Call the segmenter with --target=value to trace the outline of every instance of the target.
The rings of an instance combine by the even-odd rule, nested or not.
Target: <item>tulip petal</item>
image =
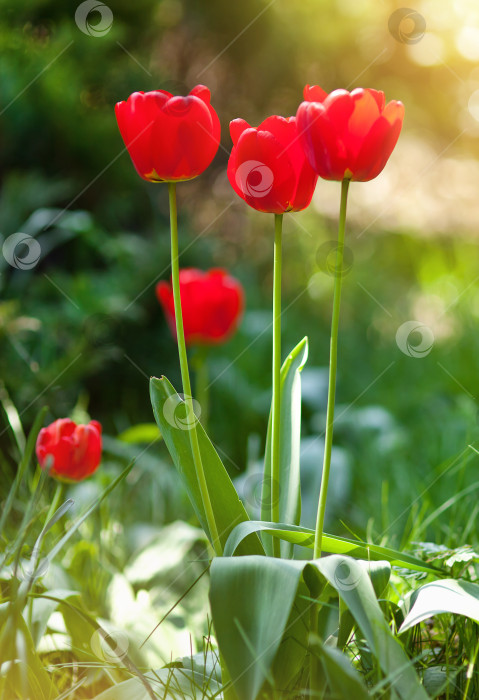
[[[297,116],[297,124],[298,132],[302,146],[314,171],[320,176],[329,180],[342,180],[347,168],[347,150],[334,125],[329,118],[325,106],[316,102],[302,102],[298,109]],[[345,109],[347,109],[345,101]]]
[[[194,96],[174,97],[168,100],[156,117],[152,129],[150,146],[151,150],[151,160],[154,165],[154,173],[148,173],[149,179],[160,180],[176,180],[189,179],[198,175],[210,164],[218,148],[218,141],[214,133],[213,123],[210,110],[204,101]]]
[[[351,92],[351,97],[354,101],[354,109],[347,126],[347,133],[345,133],[345,140],[350,156],[352,162],[355,159],[361,149],[364,140],[380,115],[378,104],[375,98],[370,91],[362,89],[358,89]]]
[[[236,145],[239,139],[243,132],[247,129],[252,128],[244,119],[238,118],[230,121],[230,134],[234,145]]]
[[[299,211],[307,207],[310,203],[313,195],[317,180],[317,176],[306,157],[299,138],[296,121],[295,117],[284,118],[277,116],[270,116],[258,127],[258,131],[263,130],[268,131],[273,134],[281,145],[290,162],[295,174],[295,189],[290,202],[290,207],[292,211]]]
[[[323,102],[329,94],[324,91],[321,87],[316,85],[314,86],[306,85],[303,92],[304,101],[312,101]]]
[[[199,84],[190,91],[189,95],[197,97],[202,100],[208,105],[210,104],[211,96],[210,90],[205,85]]]
[[[230,183],[239,196],[245,200],[248,204],[259,211],[282,214],[290,208],[295,189],[295,176],[292,165],[281,144],[270,132],[260,131],[252,128],[244,131],[233,150],[228,163],[228,176]]]
[[[402,126],[402,119],[397,119],[392,125],[386,118],[382,117],[377,120],[364,141],[353,167],[353,180],[364,181],[368,181],[378,176],[385,166],[397,142]]]
[[[385,96],[384,92],[375,90],[373,89],[366,89],[367,92],[372,96],[373,96],[378,106],[379,112],[382,113],[385,107]]]

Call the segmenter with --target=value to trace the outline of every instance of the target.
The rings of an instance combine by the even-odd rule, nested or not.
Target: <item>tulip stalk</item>
[[[188,417],[192,417],[194,412],[184,331],[181,302],[179,275],[178,230],[177,221],[176,182],[168,182],[170,217],[172,283],[176,324],[178,350],[184,397]],[[192,421],[189,431],[191,449],[196,472],[204,510],[213,547],[216,555],[221,555],[222,551],[203,466],[196,427],[196,421]]]
[[[272,392],[272,429],[271,452],[271,522],[279,522],[280,480],[280,426],[281,404],[281,291],[282,257],[282,234],[283,214],[275,214],[274,264],[273,279],[273,341],[272,364],[273,385]],[[276,557],[280,557],[280,543],[277,538],[273,538],[273,552]]]
[[[201,423],[205,431],[208,432],[209,405],[210,405],[209,396],[209,375],[207,357],[207,349],[204,347],[199,347],[195,356],[192,360],[192,365],[195,371],[196,377],[195,385],[196,391],[196,398],[200,405],[201,409]]]
[[[329,375],[326,422],[325,443],[322,474],[314,542],[314,558],[320,558],[322,549],[322,541],[327,494],[330,471],[333,434],[336,385],[337,355],[339,320],[343,270],[344,247],[347,199],[350,180],[346,178],[342,180],[340,209],[338,231],[338,244],[336,254],[336,258],[333,307],[331,327]]]

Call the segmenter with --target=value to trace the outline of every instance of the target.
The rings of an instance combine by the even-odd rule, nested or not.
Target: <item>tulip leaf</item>
[[[184,483],[201,526],[212,542],[203,505],[191,449],[188,421],[175,415],[176,411],[184,403],[169,381],[164,376],[160,379],[152,378],[150,382],[150,392],[154,416],[176,468]],[[222,462],[201,424],[197,420],[196,427],[205,476],[220,541],[223,548],[234,526],[248,519],[248,515]],[[265,554],[258,536],[253,532],[251,536],[246,538],[238,548],[237,554]]]
[[[392,633],[380,607],[370,578],[364,563],[348,557],[337,555],[332,555],[306,563],[304,574],[306,582],[313,580],[318,571],[338,593],[342,602],[350,611],[366,640],[369,648],[377,659],[382,670],[394,691],[394,696],[404,700],[427,700],[427,695],[419,680],[411,663],[401,645]]]
[[[214,626],[219,645],[231,678],[238,700],[255,700],[266,681],[275,684],[270,670],[286,630],[301,578],[304,562],[256,556],[245,556],[232,558],[219,557],[213,560],[210,572],[210,601]]]
[[[215,558],[210,569],[210,600],[216,636],[238,700],[256,700],[270,685],[278,691],[285,690],[284,682],[289,684],[291,677],[282,673],[277,660],[286,660],[287,653],[281,654],[282,648],[295,658],[288,671],[293,672],[297,663],[304,659],[294,645],[305,648],[303,632],[297,635],[298,623],[309,629],[313,599],[319,601],[319,629],[325,629],[324,621],[334,609],[328,598],[338,595],[341,603],[351,614],[374,655],[386,679],[384,683],[391,686],[391,697],[403,700],[426,700],[427,696],[406,653],[392,633],[379,605],[371,579],[375,579],[378,589],[382,588],[389,573],[389,563],[358,561],[349,557],[333,555],[309,562],[254,556]],[[336,657],[325,662],[331,673],[332,665],[342,664]],[[339,621],[339,611],[336,606],[336,626]],[[351,672],[349,680],[352,687],[354,676]],[[361,697],[359,692],[350,697]],[[312,642],[317,645],[319,637]]]
[[[424,620],[438,614],[449,613],[465,616],[479,623],[479,585],[470,582],[452,579],[446,579],[426,584],[412,593],[406,604],[405,619],[398,633],[404,632]]]
[[[185,668],[163,668],[146,673],[145,677],[153,688],[158,698],[164,698],[168,700],[199,700],[206,697],[219,697],[221,685],[214,679],[205,679],[204,674]],[[151,696],[138,678],[131,678],[117,684],[95,696],[94,700],[150,700]]]
[[[306,363],[308,355],[308,340],[306,336],[296,346],[287,357],[281,368],[280,398],[281,402],[280,423],[280,464],[279,521],[299,525],[301,512],[300,473],[301,396],[301,382],[300,373]],[[272,410],[270,410],[266,447],[261,514],[263,520],[271,520],[272,477],[271,468],[271,432]],[[284,556],[290,556],[292,552],[292,546],[287,544],[281,548]]]
[[[443,575],[442,571],[425,563],[420,559],[406,553],[385,547],[367,543],[362,541],[349,539],[324,533],[322,540],[322,551],[332,554],[344,554],[356,559],[375,560],[384,560],[395,566],[403,567],[411,570],[438,575]],[[289,525],[284,523],[277,523],[257,521],[247,521],[236,526],[229,537],[224,550],[224,556],[232,556],[245,538],[256,532],[265,532],[282,540],[305,547],[313,549],[314,545],[314,530],[298,526]]]
[[[324,668],[327,677],[328,683],[334,697],[343,698],[354,698],[354,700],[368,700],[372,697],[368,692],[366,687],[361,677],[344,654],[337,649],[323,644],[318,643],[319,651],[319,657]]]

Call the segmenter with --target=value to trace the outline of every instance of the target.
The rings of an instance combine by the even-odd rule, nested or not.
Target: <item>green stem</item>
[[[177,222],[176,183],[168,182],[170,213],[172,282],[178,347],[180,366],[184,396],[188,416],[193,416],[193,399],[191,393],[191,385],[189,373],[182,314],[179,278],[178,231]],[[218,555],[222,555],[222,549],[218,534],[217,528],[204,472],[195,421],[189,430],[191,449],[209,532],[214,551]]]
[[[198,347],[196,356],[192,362],[196,375],[196,380],[195,384],[196,388],[196,396],[201,408],[201,423],[205,431],[208,432],[209,404],[209,376],[207,358],[207,347]]]
[[[279,522],[280,488],[280,424],[281,402],[280,390],[281,350],[281,283],[282,251],[282,232],[283,214],[275,214],[274,264],[273,281],[273,342],[272,365],[273,384],[272,395],[272,429],[271,452],[271,522]],[[280,557],[281,553],[279,540],[273,537],[273,548],[274,556]]]
[[[331,328],[329,378],[326,423],[325,443],[323,465],[315,534],[314,551],[314,558],[321,557],[323,529],[330,469],[333,433],[336,381],[338,335],[343,267],[343,258],[347,201],[348,190],[350,180],[345,178],[342,182],[340,211],[338,231],[338,242],[336,259],[332,321]]]

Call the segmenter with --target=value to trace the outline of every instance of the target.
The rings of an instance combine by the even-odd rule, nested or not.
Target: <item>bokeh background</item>
[[[134,171],[116,126],[113,105],[136,90],[164,89],[183,95],[199,82],[209,85],[222,126],[222,145],[211,167],[201,177],[178,188],[182,266],[225,267],[245,284],[247,307],[240,330],[226,346],[210,351],[211,405],[209,432],[233,478],[239,477],[251,512],[259,505],[258,463],[262,458],[270,398],[270,315],[272,272],[272,217],[254,212],[235,196],[226,179],[230,120],[240,116],[255,126],[270,114],[294,115],[306,84],[320,84],[324,89],[373,87],[406,104],[404,129],[392,158],[378,180],[351,187],[347,238],[349,267],[344,286],[339,361],[335,470],[328,529],[344,535],[349,530],[398,545],[405,534],[422,539],[440,537],[453,547],[476,537],[478,471],[473,446],[478,437],[479,305],[478,226],[479,210],[479,6],[475,0],[415,1],[412,9],[387,0],[317,0],[226,3],[219,0],[115,0],[94,4],[86,17],[71,0],[0,0],[0,234],[2,246],[15,232],[34,237],[42,253],[31,269],[21,269],[21,243],[16,266],[0,255],[1,490],[7,489],[15,472],[17,443],[6,419],[27,431],[42,404],[49,405],[49,420],[65,416],[100,419],[107,435],[105,465],[84,489],[91,490],[113,477],[130,457],[137,457],[136,469],[112,506],[117,528],[164,525],[179,518],[195,522],[163,444],[150,445],[154,430],[148,425],[126,434],[128,428],[152,423],[148,376],[165,374],[178,387],[179,373],[176,349],[155,296],[155,282],[169,277],[168,205],[166,187],[144,183]],[[283,354],[308,334],[311,354],[304,375],[304,523],[311,524],[322,449],[333,278],[331,269],[339,200],[338,183],[319,182],[313,204],[306,212],[285,216]]]

